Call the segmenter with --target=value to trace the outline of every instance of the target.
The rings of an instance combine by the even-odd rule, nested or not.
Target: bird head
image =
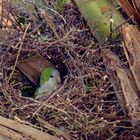
[[[37,90],[35,94],[35,96],[41,95],[42,93],[51,91],[53,90],[61,84],[61,80],[59,71],[57,69],[50,67],[48,67],[44,69],[43,70],[41,74],[40,81],[40,86]]]
[[[40,86],[43,85],[43,84],[51,79],[51,80],[55,80],[59,85],[61,82],[61,80],[59,71],[57,69],[50,67],[43,69],[42,73],[41,74],[40,82]]]

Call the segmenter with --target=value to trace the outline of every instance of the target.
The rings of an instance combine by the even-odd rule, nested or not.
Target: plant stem
[[[118,37],[118,32],[111,32],[114,30],[120,25],[124,22],[124,18],[122,16],[117,10],[113,4],[110,0],[74,0],[79,9],[79,10],[87,22],[88,25],[98,41],[101,41],[106,39],[111,36],[110,35],[111,33],[113,40],[117,35]]]

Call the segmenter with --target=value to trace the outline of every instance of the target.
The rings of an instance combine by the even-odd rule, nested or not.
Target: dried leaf
[[[140,89],[140,34],[138,30],[135,26],[126,24],[123,27],[122,25],[122,29],[121,31],[124,39],[124,43],[123,47],[125,52],[125,54],[129,63],[130,67],[131,70],[137,85],[139,91]]]
[[[116,74],[116,64],[117,66],[120,62],[120,61],[116,55],[115,54],[108,50],[104,50],[103,53],[103,58],[105,63],[110,75],[110,79],[116,94],[116,96],[118,100],[121,107],[121,108],[125,108],[123,107],[127,104],[126,103],[123,92],[122,93],[122,88],[120,84],[119,79]],[[126,110],[122,109],[125,114],[126,114]]]
[[[138,124],[136,123],[140,122],[140,107],[139,105],[140,101],[138,96],[137,95],[137,90],[135,85],[135,81],[131,79],[130,78],[130,74],[129,70],[124,68],[121,66],[119,58],[112,52],[108,51],[110,50],[105,50],[103,53],[104,57],[104,61],[105,59],[107,65],[110,70],[111,72],[111,70],[116,72],[118,79],[119,77],[120,84],[124,95],[120,94],[118,99],[120,103],[120,105],[124,104],[126,105],[128,114],[132,120],[133,125],[134,124]],[[118,97],[117,94],[116,96]]]
[[[47,133],[41,131],[30,126],[24,125],[26,124],[22,124],[18,122],[8,119],[5,118],[0,116],[0,134],[2,134],[8,137],[11,137],[12,139],[21,140],[59,140],[58,138],[51,135]]]
[[[133,0],[134,4],[137,9],[137,10],[139,13],[140,15],[140,1],[138,0]]]
[[[140,22],[140,16],[132,6],[128,0],[118,0],[122,8],[126,13],[129,17],[130,18],[131,18],[139,24]]]
[[[46,59],[39,56],[34,56],[36,57],[24,59],[23,61],[19,61],[19,64],[18,62],[17,66],[25,75],[26,76],[27,76],[29,80],[30,80],[36,85],[38,85],[40,77],[40,76],[42,69],[43,69],[47,67],[54,67],[54,65],[48,60],[46,60]]]

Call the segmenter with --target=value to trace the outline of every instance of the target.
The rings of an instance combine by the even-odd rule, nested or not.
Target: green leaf
[[[79,10],[86,21],[91,31],[95,37],[99,42],[107,40],[109,38],[116,39],[114,38],[118,37],[119,33],[118,27],[125,22],[125,20],[114,5],[112,0],[74,0],[77,6],[78,6],[78,10]]]

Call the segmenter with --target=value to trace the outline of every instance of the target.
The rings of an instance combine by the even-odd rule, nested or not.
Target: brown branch
[[[0,134],[2,134],[8,137],[12,137],[10,138],[18,140],[17,139],[19,138],[21,140],[31,140],[29,139],[34,140],[59,140],[59,139],[53,136],[51,136],[51,135],[41,131],[30,126],[25,125],[15,121],[5,118],[1,116],[0,117]]]
[[[15,140],[31,140],[31,139],[25,136],[20,134],[20,133],[8,128],[4,126],[0,125],[0,134],[4,135],[3,136],[2,138],[4,138],[1,140],[5,139],[3,140],[12,140],[10,139]],[[1,137],[0,136],[0,138],[1,138]]]
[[[11,79],[14,72],[19,59],[20,53],[23,43],[23,41],[26,35],[27,31],[30,26],[30,24],[28,24],[23,35],[22,39],[17,43],[16,47],[18,47],[19,44],[19,48],[17,54],[17,55],[14,66],[13,65],[13,69],[11,73],[10,74],[9,78],[8,79],[8,84]]]
[[[71,137],[66,133],[61,130],[60,130],[52,125],[46,121],[39,117],[38,116],[39,122],[40,122],[44,125],[43,126],[49,130],[50,130],[56,134],[56,135],[61,136],[68,140],[71,140]]]
[[[52,30],[53,31],[55,35],[58,40],[60,39],[60,37],[57,32],[55,28],[55,25],[50,18],[50,15],[47,11],[41,14],[45,15],[44,16],[44,18],[46,22]]]

